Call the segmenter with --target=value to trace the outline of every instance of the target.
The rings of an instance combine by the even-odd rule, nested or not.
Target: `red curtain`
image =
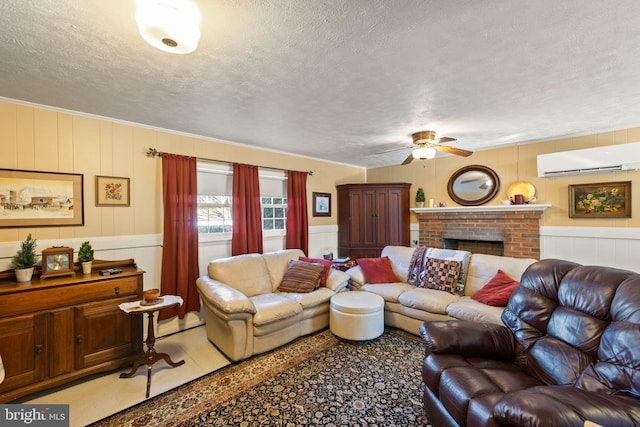
[[[195,281],[199,278],[198,255],[197,200],[197,191],[196,158],[163,153],[162,158],[164,219],[164,227],[161,282],[161,294],[182,296],[184,304],[178,308],[159,311],[159,320],[170,318],[178,315],[181,320],[187,312],[200,311],[200,303]]]
[[[301,249],[306,254],[308,254],[308,224],[306,184],[308,175],[307,172],[292,171],[288,171],[287,189],[288,205],[287,217],[286,246],[287,249]]]
[[[257,166],[233,163],[233,195],[232,218],[233,223],[232,232],[232,256],[249,253],[263,253],[262,222],[258,170]]]

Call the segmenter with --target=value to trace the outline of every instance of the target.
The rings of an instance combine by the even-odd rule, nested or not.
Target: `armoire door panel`
[[[380,184],[348,184],[338,185],[338,230],[339,255],[353,258],[378,256],[384,247],[390,245],[409,245],[409,193],[410,183],[382,183]]]

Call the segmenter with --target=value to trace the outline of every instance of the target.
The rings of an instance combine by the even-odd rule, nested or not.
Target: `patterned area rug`
[[[387,329],[380,338],[355,344],[337,338],[328,330],[304,337],[278,349],[228,366],[98,422],[91,426],[310,426],[430,426],[423,414],[421,366],[424,355],[424,345],[420,338],[394,329]]]

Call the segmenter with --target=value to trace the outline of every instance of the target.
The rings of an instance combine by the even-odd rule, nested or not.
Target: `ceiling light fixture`
[[[200,25],[201,17],[199,9],[193,1],[189,0],[138,0],[135,17],[141,36],[151,45],[166,52],[180,54],[187,54],[193,52],[197,48],[200,36]]]
[[[436,154],[436,150],[433,148],[429,146],[424,146],[413,150],[412,155],[414,159],[422,160],[434,158]]]

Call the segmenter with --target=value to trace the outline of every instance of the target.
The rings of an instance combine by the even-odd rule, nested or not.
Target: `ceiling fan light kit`
[[[151,45],[163,51],[178,54],[187,54],[193,52],[197,48],[200,36],[200,25],[201,17],[198,7],[190,0],[138,0],[135,17],[141,37]]]
[[[434,158],[436,154],[436,150],[433,148],[428,146],[424,146],[413,150],[412,155],[414,159],[421,160],[430,159]]]
[[[417,132],[412,134],[413,144],[419,146],[412,151],[412,153],[402,162],[402,166],[410,163],[415,159],[422,160],[431,159],[436,156],[437,151],[439,151],[466,157],[467,157],[474,153],[470,151],[452,147],[440,145],[447,142],[455,141],[457,139],[448,137],[435,138],[436,134],[435,131],[428,130]]]

